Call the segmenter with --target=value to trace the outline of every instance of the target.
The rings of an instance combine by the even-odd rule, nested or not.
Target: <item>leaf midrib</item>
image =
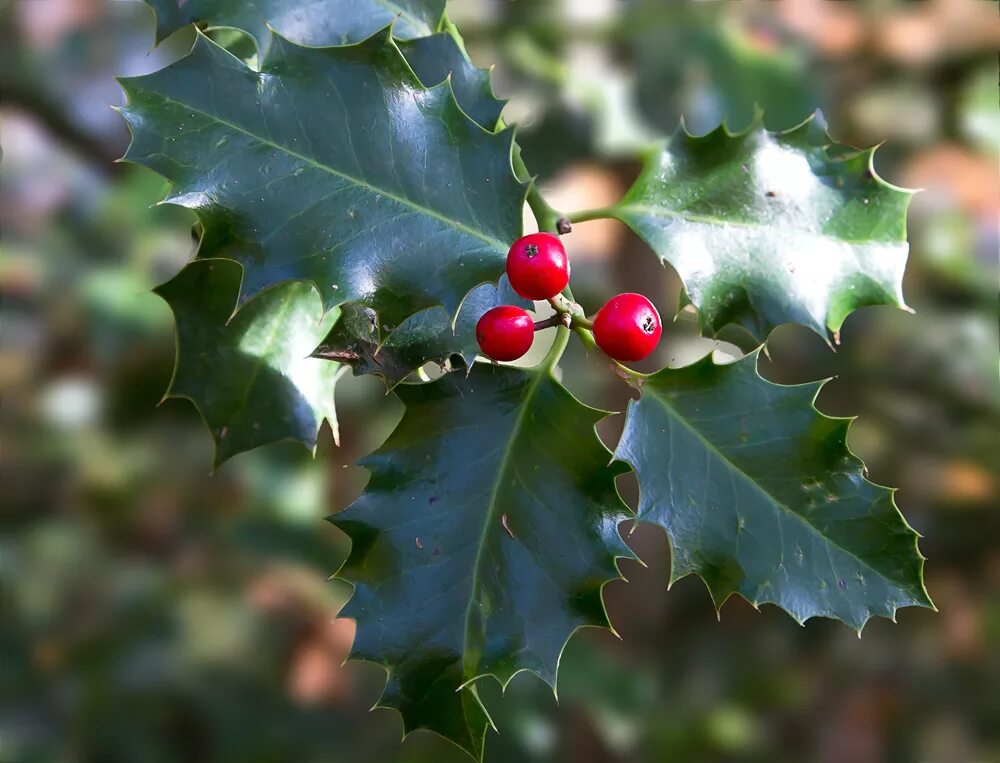
[[[646,216],[664,219],[678,219],[688,222],[714,226],[719,228],[732,227],[751,229],[764,229],[776,227],[784,233],[789,231],[798,234],[828,239],[853,246],[873,245],[902,245],[906,241],[897,239],[880,240],[876,238],[860,239],[849,239],[821,231],[813,231],[790,226],[786,227],[772,223],[718,218],[714,216],[675,210],[664,206],[651,206],[644,204],[635,204],[624,200],[611,208],[617,218],[626,224],[630,224],[626,218],[630,212],[640,216]]]
[[[796,518],[812,532],[825,542],[846,554],[893,586],[912,594],[906,585],[893,580],[880,571],[876,569],[853,553],[825,535],[802,515],[778,499],[757,483],[752,477],[731,460],[713,443],[709,440],[692,424],[665,398],[653,387],[646,385],[644,389],[654,389],[653,395],[673,417],[686,429],[705,445],[708,450],[714,453],[732,470],[738,474],[751,485],[754,490],[762,494],[771,502]]]
[[[494,523],[497,506],[497,498],[503,481],[502,476],[506,473],[513,450],[513,443],[517,440],[524,422],[526,413],[541,382],[548,374],[545,370],[533,371],[534,376],[521,399],[519,412],[513,426],[497,471],[495,480],[489,499],[489,506],[480,535],[473,566],[473,576],[470,588],[469,599],[465,612],[462,656],[463,662],[463,688],[480,676],[467,675],[469,647],[470,618],[477,588],[479,583],[482,554],[489,532],[489,528]]]
[[[249,137],[264,145],[269,146],[318,169],[341,178],[367,190],[373,194],[383,196],[413,209],[419,213],[438,220],[459,231],[479,239],[503,252],[507,247],[500,241],[458,221],[447,217],[434,210],[419,204],[407,198],[373,185],[361,179],[293,150],[286,146],[263,137],[236,124],[184,102],[155,91],[151,91],[166,102],[172,103],[199,114],[208,119]]]

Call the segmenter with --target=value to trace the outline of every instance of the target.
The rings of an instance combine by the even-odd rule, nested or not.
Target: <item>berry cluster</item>
[[[648,356],[658,344],[662,331],[659,313],[647,298],[637,293],[623,293],[612,298],[597,312],[592,321],[573,315],[557,298],[569,283],[570,267],[566,251],[560,239],[554,234],[542,232],[523,236],[510,247],[506,262],[506,272],[511,286],[518,295],[530,300],[546,300],[567,317],[566,325],[574,325],[584,330],[592,330],[597,346],[616,361],[638,361]],[[522,357],[530,348],[535,330],[553,324],[545,321],[535,324],[527,311],[515,306],[503,305],[487,311],[479,320],[476,327],[477,340],[484,354],[496,361],[511,361]]]

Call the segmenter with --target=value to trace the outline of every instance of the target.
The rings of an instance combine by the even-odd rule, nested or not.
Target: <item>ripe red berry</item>
[[[656,309],[645,296],[634,293],[623,293],[612,298],[599,310],[594,319],[594,334],[597,345],[609,356],[620,361],[636,361],[644,359],[655,349],[661,337],[662,329],[659,315]]]
[[[497,361],[509,361],[518,359],[526,353],[531,346],[534,334],[534,324],[530,315],[524,310],[515,306],[506,305],[496,307],[484,313],[477,323],[476,330],[476,338],[484,354]]]
[[[506,270],[511,287],[523,298],[535,300],[545,300],[555,296],[567,286],[570,276],[570,266],[564,246],[557,235],[541,232],[520,237],[510,248],[507,256]]]

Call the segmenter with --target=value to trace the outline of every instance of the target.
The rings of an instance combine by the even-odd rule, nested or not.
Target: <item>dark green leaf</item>
[[[717,330],[729,322],[741,324],[757,337],[764,338],[776,324],[798,322],[827,337],[826,329],[836,332],[850,312],[861,306],[877,304],[904,306],[901,283],[908,250],[905,238],[905,211],[912,193],[889,185],[875,174],[872,162],[874,150],[854,151],[832,146],[817,121],[811,120],[788,132],[772,134],[756,124],[743,133],[731,134],[722,127],[700,138],[680,130],[662,150],[650,158],[637,182],[612,212],[645,239],[661,258],[676,268],[706,327]]]
[[[710,356],[689,367],[663,370],[645,380],[640,399],[629,404],[624,432],[614,456],[634,467],[640,484],[639,519],[663,526],[670,539],[673,557],[671,581],[695,572],[705,580],[718,607],[733,593],[739,593],[756,606],[766,601],[780,605],[800,622],[814,616],[835,617],[860,630],[871,615],[894,618],[896,608],[915,605],[932,606],[922,582],[923,559],[917,550],[917,535],[906,523],[893,502],[893,491],[865,480],[863,463],[849,452],[846,443],[849,420],[825,417],[812,404],[821,384],[782,386],[763,380],[756,371],[757,352],[729,365],[715,365]]]
[[[393,327],[418,310],[441,304],[453,315],[470,288],[498,278],[509,243],[520,235],[524,192],[511,169],[512,132],[488,133],[462,113],[447,83],[428,90],[421,86],[386,32],[357,45],[335,48],[303,48],[276,36],[258,73],[200,35],[190,56],[154,74],[122,80],[130,100],[123,112],[135,136],[126,158],[155,169],[173,182],[171,202],[197,211],[205,230],[198,257],[226,257],[243,263],[242,302],[274,283],[294,279],[315,283],[327,309],[356,300],[377,311],[383,324]]]
[[[155,290],[169,304],[174,314],[177,334],[177,361],[167,396],[189,398],[200,411],[216,443],[215,466],[237,453],[286,438],[296,439],[313,448],[321,422],[328,420],[336,433],[337,421],[334,406],[334,387],[341,365],[307,357],[335,321],[337,312],[324,313],[318,294],[309,284],[291,282],[264,291],[233,315],[240,279],[239,266],[223,259],[192,262],[170,281]]]
[[[505,103],[494,95],[489,71],[476,68],[450,34],[442,33],[427,37],[423,37],[399,43],[401,51],[423,84],[429,87],[445,81],[449,76],[458,102],[470,117],[486,129],[493,130],[497,124]]]
[[[499,305],[513,304],[531,309],[532,303],[521,298],[512,290],[503,275],[498,286],[484,284],[471,291],[462,305],[454,327],[446,311],[441,307],[430,308],[410,317],[391,333],[383,344],[376,314],[371,310],[354,304],[342,306],[342,317],[314,355],[350,364],[355,375],[376,374],[382,377],[391,389],[415,370],[429,362],[446,363],[458,355],[466,366],[480,352],[475,335],[476,324],[484,312]]]
[[[554,687],[559,656],[569,636],[582,625],[609,626],[600,594],[605,583],[618,576],[614,558],[629,554],[616,529],[627,511],[617,495],[608,453],[592,429],[605,414],[579,403],[546,371],[476,364],[468,379],[450,373],[434,383],[396,387],[407,409],[399,426],[381,448],[364,462],[372,475],[363,497],[330,520],[350,536],[353,548],[341,574],[355,585],[354,595],[342,614],[358,621],[353,656],[382,664],[390,674],[380,705],[400,710],[406,731],[427,727],[476,755],[480,755],[488,718],[475,693],[475,680],[490,674],[505,684],[518,670],[533,670]]]
[[[437,31],[444,12],[445,0],[282,0],[146,0],[156,14],[158,42],[188,23],[202,23],[210,28],[227,27],[244,30],[255,40],[259,51],[265,51],[271,39],[270,27],[282,36],[304,45],[320,46],[341,45],[359,42],[392,23],[394,36],[401,39],[426,36]]]

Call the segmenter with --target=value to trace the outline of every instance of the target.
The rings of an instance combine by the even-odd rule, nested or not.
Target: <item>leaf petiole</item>
[[[569,222],[565,216],[553,207],[544,199],[534,178],[530,174],[521,156],[520,148],[516,146],[512,157],[515,174],[520,181],[530,183],[527,195],[527,202],[536,221],[539,231],[561,234],[569,232],[570,228]]]
[[[604,207],[578,211],[565,215],[565,219],[572,223],[577,223],[601,219],[617,218],[615,206],[608,207]]]

